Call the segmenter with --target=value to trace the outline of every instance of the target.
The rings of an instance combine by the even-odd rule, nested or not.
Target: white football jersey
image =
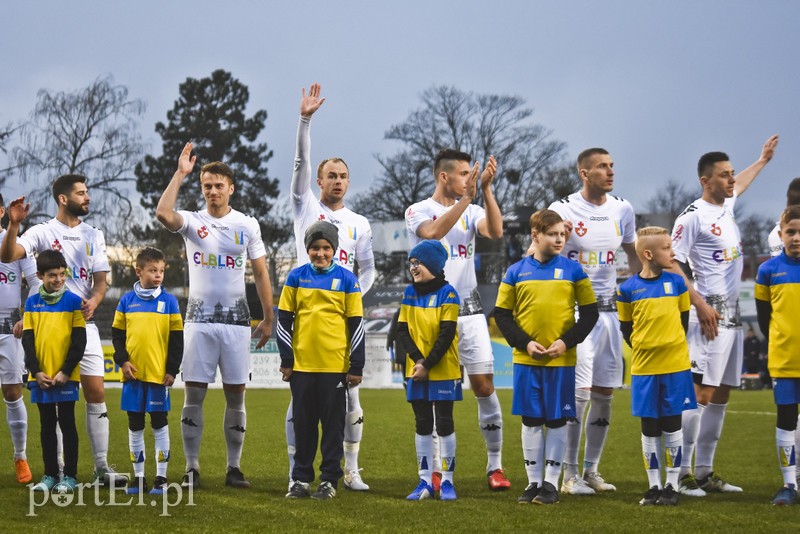
[[[688,264],[693,273],[696,290],[703,296],[727,296],[729,306],[734,306],[739,297],[743,264],[742,248],[740,232],[733,215],[734,205],[738,196],[734,195],[721,205],[710,204],[701,198],[689,205],[675,221],[672,234],[673,246],[677,260]]]
[[[21,305],[22,276],[23,272],[32,291],[39,286],[36,274],[36,262],[27,256],[19,260],[8,263],[0,263],[0,334],[11,334],[14,324],[21,319],[20,309]],[[5,230],[0,230],[0,243],[5,236]]]
[[[778,256],[782,252],[784,248],[783,243],[778,233],[780,229],[780,224],[779,220],[768,236],[768,242],[769,252],[770,256]]]
[[[453,227],[441,240],[449,254],[444,270],[446,280],[455,288],[463,302],[477,286],[477,282],[474,263],[475,247],[475,239],[479,222],[485,218],[485,209],[475,204],[470,204]],[[409,206],[405,213],[405,217],[411,248],[424,239],[417,236],[416,231],[422,223],[436,219],[452,208],[441,204],[430,198]]]
[[[571,234],[562,251],[562,255],[580,263],[591,281],[594,291],[598,298],[610,298],[616,294],[617,264],[618,251],[623,243],[634,243],[636,234],[634,210],[628,201],[612,195],[606,195],[606,202],[599,206],[587,202],[579,191],[553,203],[548,208],[560,214],[563,219],[571,222],[573,226]]]
[[[45,250],[51,249],[60,251],[64,255],[67,265],[67,277],[66,284],[68,289],[86,300],[91,299],[93,282],[92,275],[96,272],[110,272],[110,267],[106,251],[106,245],[102,231],[84,222],[74,227],[69,227],[54,218],[48,221],[30,228],[16,241],[24,248],[27,255],[31,257]]]
[[[297,255],[297,265],[301,266],[309,262],[309,257],[304,245],[304,238],[307,228],[315,222],[322,220],[332,223],[338,228],[339,246],[334,255],[334,261],[353,273],[355,261],[362,262],[373,258],[371,227],[367,219],[345,207],[338,210],[332,211],[318,200],[309,188],[303,195],[297,196],[293,195],[293,216]]]
[[[213,217],[205,210],[197,212],[179,211],[184,223],[177,232],[184,237],[189,273],[189,298],[185,322],[250,325],[250,314],[245,291],[245,272],[247,259],[257,259],[267,255],[261,236],[260,227],[256,219],[232,209],[229,213],[220,218]]]

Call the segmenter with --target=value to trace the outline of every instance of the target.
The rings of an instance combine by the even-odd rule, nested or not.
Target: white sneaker
[[[591,488],[587,482],[576,474],[571,477],[563,479],[561,487],[561,493],[575,495],[591,495],[595,494],[595,490]]]
[[[739,493],[743,492],[743,488],[728,483],[714,473],[714,471],[704,478],[697,481],[698,485],[707,492],[734,493]]]
[[[706,492],[702,489],[701,489],[695,477],[690,473],[689,473],[680,478],[678,493],[692,497],[706,497]]]
[[[361,469],[356,470],[351,470],[345,473],[344,478],[344,482],[345,488],[356,491],[367,491],[371,488],[365,483],[363,481],[360,474]]]
[[[616,487],[613,485],[606,482],[601,475],[597,472],[592,472],[584,475],[584,479],[590,488],[597,492],[616,491]]]

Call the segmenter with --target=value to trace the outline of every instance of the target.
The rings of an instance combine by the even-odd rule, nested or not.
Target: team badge
[[[718,236],[720,236],[722,232],[722,229],[718,226],[716,224],[712,224],[711,227],[710,231],[713,235]]]
[[[682,237],[682,233],[684,228],[682,224],[676,227],[672,237],[672,242],[676,242],[680,241]]]
[[[63,248],[58,239],[57,239],[52,243],[51,248],[54,250],[61,252],[63,249]]]
[[[671,282],[664,282],[663,285],[664,290],[665,294],[669,295],[673,294],[673,287]]]
[[[339,290],[340,286],[341,280],[337,278],[334,278],[332,281],[331,286],[331,290],[335,290],[333,291]]]
[[[320,221],[324,221],[326,219],[324,214],[321,213],[319,216],[318,220]]]
[[[167,304],[163,301],[159,301],[157,304],[157,312],[160,313],[164,313],[165,311],[165,304]]]
[[[588,231],[587,226],[586,228],[585,224],[581,221],[580,220],[575,228],[575,233],[580,237],[582,237],[586,235]]]
[[[203,239],[208,236],[209,232],[206,226],[201,226],[197,231],[197,235],[202,239]]]
[[[559,268],[555,268],[554,271],[554,279],[563,279],[563,270]]]

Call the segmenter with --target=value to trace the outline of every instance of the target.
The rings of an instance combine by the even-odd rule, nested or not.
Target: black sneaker
[[[199,473],[197,469],[192,468],[187,471],[182,480],[181,485],[184,488],[190,488],[196,489],[200,487],[200,477]]]
[[[545,481],[532,501],[535,504],[542,504],[547,505],[559,502],[558,490],[550,483]]]
[[[523,494],[517,500],[518,503],[523,504],[531,504],[535,497],[536,497],[540,490],[538,483],[530,483],[526,488]]]
[[[149,492],[149,494],[154,495],[162,495],[167,492],[168,484],[166,477],[157,476],[154,481],[153,488]]]
[[[660,496],[655,504],[662,506],[676,506],[678,503],[678,493],[671,484],[667,483],[662,491]]]
[[[656,505],[658,501],[662,494],[662,490],[656,486],[651,486],[647,491],[639,502],[640,505],[645,506],[649,506]]]
[[[295,499],[300,498],[307,498],[311,496],[309,489],[309,484],[299,481],[294,481],[289,491],[285,496],[287,498],[291,498]]]
[[[250,487],[250,482],[246,480],[243,474],[239,468],[233,467],[228,467],[228,468],[225,480],[225,485],[228,486],[241,489],[246,489]]]
[[[132,495],[145,494],[148,490],[148,486],[145,477],[141,477],[135,476],[128,484],[126,490],[126,494]]]
[[[317,491],[310,497],[317,500],[328,500],[333,498],[336,494],[336,490],[332,483],[328,481],[323,481],[318,487]]]

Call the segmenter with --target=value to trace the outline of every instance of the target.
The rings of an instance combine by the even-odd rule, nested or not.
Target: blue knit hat
[[[429,239],[422,241],[412,248],[408,255],[409,259],[416,259],[421,263],[434,275],[443,275],[446,261],[448,257],[448,253],[444,247],[439,241]]]

